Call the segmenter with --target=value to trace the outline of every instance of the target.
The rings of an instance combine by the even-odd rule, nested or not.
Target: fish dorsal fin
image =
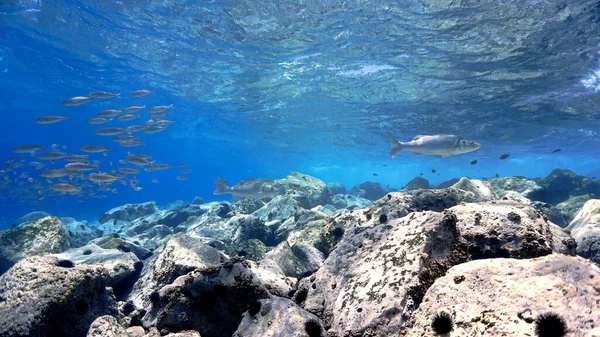
[[[413,139],[413,140],[417,140],[421,138],[427,136],[425,135],[416,135]]]

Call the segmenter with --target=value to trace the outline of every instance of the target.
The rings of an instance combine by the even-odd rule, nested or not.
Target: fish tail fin
[[[392,135],[389,136],[390,150],[390,154],[391,158],[395,158],[400,152],[404,151],[403,144],[403,143],[399,141]]]
[[[218,178],[213,182],[215,182],[216,188],[213,193],[215,195],[225,194],[226,192],[229,188],[229,184],[227,180],[228,179],[224,179]]]

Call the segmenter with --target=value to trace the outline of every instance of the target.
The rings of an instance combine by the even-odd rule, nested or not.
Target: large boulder
[[[434,212],[418,212],[401,219],[388,220],[381,224],[378,219],[367,220],[374,224],[357,234],[343,239],[330,254],[321,268],[312,276],[301,281],[294,299],[308,311],[323,319],[326,328],[339,335],[363,333],[369,328],[382,336],[396,334],[409,324],[411,315],[418,306],[427,289],[437,277],[442,276],[450,266],[470,260],[467,243],[460,237],[456,225],[456,217]]]
[[[233,336],[234,337],[264,337],[268,336],[295,337],[306,337],[325,336],[325,332],[319,319],[301,308],[293,302],[284,298],[273,297],[273,298],[262,299],[254,302],[244,314],[241,322]]]
[[[556,205],[555,207],[566,219],[569,224],[574,218],[587,201],[593,199],[593,196],[589,194],[579,195],[570,197],[566,200]]]
[[[155,223],[160,224],[170,227],[175,227],[187,221],[191,216],[198,217],[207,212],[206,208],[199,205],[190,204],[175,208],[165,213],[165,215]]]
[[[449,189],[454,189],[466,192],[466,199],[478,202],[495,200],[499,198],[497,196],[494,192],[488,185],[487,183],[480,180],[471,179],[465,178],[461,178],[456,184],[452,185]]]
[[[265,202],[260,199],[250,198],[246,198],[238,201],[234,203],[231,207],[231,216],[238,214],[251,214],[265,205]]]
[[[306,210],[297,199],[297,198],[292,195],[287,194],[285,195],[280,195],[276,196],[264,206],[253,213],[252,214],[265,222],[268,222],[276,220],[284,221],[292,217],[295,217],[300,215]]]
[[[471,203],[454,206],[446,211],[456,215],[458,221],[457,223],[461,236],[469,242],[469,252],[472,259],[478,259],[499,257],[522,258],[532,258],[547,255],[553,253],[561,253],[575,255],[575,241],[562,229],[556,225],[546,220],[540,212],[529,206],[510,201],[496,201],[483,203]]]
[[[257,263],[246,259],[248,266],[257,277],[259,277],[271,294],[280,297],[290,297],[295,289],[297,282],[297,278],[286,276],[282,270],[277,264],[278,263],[266,258]]]
[[[13,228],[15,227],[19,227],[26,224],[36,221],[42,218],[44,218],[49,216],[51,215],[46,212],[42,211],[35,211],[27,214],[15,220],[11,227]]]
[[[207,245],[197,238],[191,237],[183,233],[178,233],[171,238],[160,253],[149,260],[144,267],[141,276],[134,285],[132,293],[130,297],[135,307],[144,309],[151,314],[144,319],[149,322],[153,322],[154,316],[151,309],[153,304],[152,294],[164,286],[170,284],[178,277],[198,268],[203,268],[214,267],[227,260],[227,257],[214,248]]]
[[[92,240],[97,238],[103,235],[102,231],[96,228],[87,226],[87,225],[70,217],[64,217],[60,219],[66,227],[68,231],[69,235],[70,243],[70,247],[73,248],[80,247],[85,245]]]
[[[94,320],[91,325],[87,334],[87,337],[131,337],[127,332],[125,328],[120,325],[115,317],[108,315],[104,315]]]
[[[420,177],[416,177],[412,179],[402,188],[408,191],[416,190],[421,189],[429,189],[430,187],[430,183],[427,179]],[[450,185],[443,187],[442,188],[448,187],[452,186]],[[452,185],[454,184],[455,182]]]
[[[77,337],[85,336],[91,323],[98,317],[104,315],[116,315],[117,311],[114,297],[107,286],[107,270],[102,267],[82,265],[75,265],[70,261],[48,256],[33,256],[19,262],[0,278],[0,336],[12,337],[21,336],[54,336]]]
[[[59,253],[65,251],[70,248],[70,238],[66,227],[59,218],[53,216],[49,216],[37,220],[26,225],[0,232],[0,275],[7,270],[18,261],[28,256],[50,253]]]
[[[539,197],[530,199],[542,201],[555,205],[568,199],[573,196],[578,196],[587,194],[591,194],[592,199],[600,194],[600,182],[595,181],[587,177],[578,175],[569,170],[555,169],[546,177],[538,181],[538,183],[543,189],[543,193],[540,193]]]
[[[567,228],[571,232],[571,236],[577,241],[577,251],[578,255],[589,259],[599,265],[600,265],[600,199],[594,199],[586,202],[585,204]]]
[[[284,241],[266,254],[266,259],[269,259],[275,262],[281,269],[286,276],[300,278],[308,276],[318,270],[322,265],[325,258],[322,252],[310,245],[298,244],[291,245],[286,241]]]
[[[413,327],[402,335],[410,337],[435,336],[562,336],[585,337],[598,336],[600,323],[600,269],[582,258],[553,254],[541,258],[521,260],[507,259],[478,260],[454,266],[430,287],[416,313]],[[535,332],[536,326],[545,327],[534,323],[538,317],[549,317],[546,321],[549,327],[548,334]],[[436,333],[432,326],[443,328],[446,322],[452,323],[454,330],[447,334]],[[567,332],[561,333],[559,327],[560,319],[564,320]],[[548,313],[560,317],[553,321]]]
[[[314,177],[296,172],[290,172],[285,178],[278,180],[273,180],[272,185],[276,188],[284,188],[286,195],[292,196],[304,208],[309,209],[318,205],[327,204],[329,201],[330,196],[326,184],[322,181]]]
[[[538,201],[533,201],[528,203],[533,207],[541,212],[547,217],[549,221],[563,228],[569,224],[569,220],[565,214],[560,210],[556,207],[550,204]]]
[[[334,196],[332,195],[341,194],[346,194],[346,188],[344,184],[340,182],[335,182],[331,183],[327,183],[327,188],[329,191],[329,195]]]
[[[178,278],[171,284],[161,289],[158,298],[160,307],[158,311],[156,325],[158,329],[173,332],[185,330],[196,330],[204,337],[230,337],[235,331],[242,319],[243,314],[251,304],[261,299],[270,297],[269,291],[258,277],[247,266],[243,261],[232,260],[218,267],[214,267],[194,270]]]
[[[98,220],[101,224],[112,220],[117,220],[130,221],[155,213],[159,211],[158,205],[154,202],[146,202],[139,204],[127,204],[120,206],[114,208],[101,215]]]
[[[383,189],[383,188],[379,183],[375,182],[365,182],[351,188],[349,194],[362,198],[374,201],[379,199],[386,195],[387,191]]]

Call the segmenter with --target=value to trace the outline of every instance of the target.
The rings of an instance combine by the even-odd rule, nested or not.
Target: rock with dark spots
[[[577,254],[594,262],[600,266],[600,199],[594,199],[586,202],[585,204],[567,228],[577,243]]]
[[[524,260],[504,259],[478,260],[454,266],[442,277],[437,279],[427,292],[415,315],[414,325],[402,335],[407,337],[438,336],[432,328],[432,322],[436,314],[445,313],[451,317],[454,323],[454,330],[447,336],[554,336],[585,337],[598,336],[600,321],[600,269],[584,259],[560,254],[553,254],[544,257]],[[536,334],[534,322],[541,314],[553,313],[563,318],[569,332],[563,335],[559,334],[555,326],[549,334]]]
[[[342,194],[346,194],[346,188],[344,184],[340,182],[335,182],[331,183],[327,183],[327,188],[329,192],[329,195],[334,196],[332,195]]]
[[[312,277],[301,280],[294,300],[307,310],[323,320],[330,333],[359,335],[369,329],[377,336],[393,336],[410,324],[412,315],[420,303],[428,287],[450,267],[469,260],[468,245],[459,235],[455,215],[432,212],[418,212],[400,219],[389,219],[384,223],[379,223],[379,219],[370,219],[371,225],[359,233],[344,238],[331,253],[322,266]]]
[[[267,299],[262,299],[252,304],[251,308],[245,313],[239,326],[233,337],[263,337],[267,336],[304,337],[324,336],[326,335],[321,322],[317,317],[299,307],[296,303],[284,298],[274,297]]]
[[[290,245],[286,240],[267,253],[265,257],[275,262],[281,269],[286,276],[298,278],[306,277],[319,269],[322,265],[325,258],[322,252],[312,246],[301,244]]]
[[[164,286],[171,283],[178,277],[198,268],[204,268],[216,266],[228,259],[217,250],[202,242],[202,239],[194,238],[182,233],[177,233],[171,238],[161,252],[148,260],[144,267],[141,275],[135,284],[130,298],[136,308],[144,309],[150,313],[144,320],[153,322],[152,307],[153,302],[151,298],[152,293],[158,290]]]
[[[48,216],[25,225],[0,232],[0,274],[2,274],[18,261],[29,256],[63,252],[70,248],[70,241],[68,232],[66,226],[61,222],[59,218],[52,216]]]
[[[252,214],[265,222],[268,222],[276,220],[285,221],[290,218],[301,215],[306,209],[302,207],[299,201],[294,196],[286,194],[287,195],[280,195],[276,196],[264,206],[256,211]]]
[[[498,201],[490,203],[471,203],[454,206],[446,211],[453,214],[457,217],[457,225],[461,236],[469,242],[469,251],[472,259],[480,259],[500,257],[513,258],[532,258],[562,252],[574,254],[574,245],[572,239],[561,228],[546,220],[540,212],[529,206],[510,201]],[[560,240],[553,240],[559,237],[562,232]]]
[[[533,201],[529,204],[533,207],[538,210],[546,216],[548,220],[557,225],[563,228],[567,226],[569,222],[567,216],[556,207],[550,204],[538,201]]]
[[[13,228],[22,226],[29,223],[36,221],[42,218],[44,218],[49,216],[51,215],[46,212],[42,211],[35,211],[27,214],[19,218],[13,223],[11,227]]]
[[[146,333],[143,327],[139,326],[130,326],[130,327],[126,329],[126,331],[129,336],[130,337],[145,337],[146,335]]]
[[[476,202],[489,201],[499,199],[495,193],[489,186],[487,183],[480,180],[474,180],[466,178],[461,178],[458,182],[449,188],[449,190],[455,189],[457,190],[466,192],[465,201]]]
[[[115,249],[119,250],[123,252],[133,252],[140,260],[144,260],[152,255],[152,254],[149,250],[134,243],[126,240],[118,236],[119,235],[112,234],[103,237],[90,242],[102,248],[107,249]]]
[[[297,279],[293,277],[286,276],[277,263],[269,259],[264,259],[258,262],[247,260],[248,266],[257,277],[259,277],[271,294],[280,297],[289,297],[292,292],[296,289]]]
[[[73,248],[80,247],[85,245],[92,240],[97,238],[103,235],[102,231],[96,228],[87,226],[87,225],[72,218],[68,217],[61,218],[61,220],[68,230],[70,242],[70,247]]]
[[[429,189],[430,187],[430,183],[427,179],[420,177],[416,177],[412,179],[405,185],[404,189],[408,191],[416,190],[421,189]]]
[[[333,206],[337,209],[347,209],[352,210],[365,208],[370,206],[374,203],[370,200],[352,195],[346,194],[339,194],[333,196],[331,201]]]
[[[196,205],[202,205],[206,203],[204,199],[202,197],[196,196],[191,203],[191,204]]]
[[[189,204],[179,207],[169,211],[160,219],[155,223],[164,225],[170,227],[175,227],[187,221],[191,217],[198,217],[207,212],[207,209],[198,205]]]
[[[272,184],[275,188],[283,188],[287,196],[291,196],[298,202],[301,207],[308,209],[315,207],[315,206],[329,203],[330,196],[326,184],[322,181],[314,177],[296,172],[290,172],[285,178],[273,181]]]
[[[575,196],[579,196],[587,194],[591,194],[591,199],[600,196],[600,182],[588,178],[584,176],[580,176],[569,170],[555,169],[546,177],[536,182],[543,188],[543,192],[535,198],[533,197],[530,199],[542,201],[555,205],[567,200],[571,197]]]
[[[94,320],[91,325],[87,334],[87,337],[131,337],[123,326],[120,325],[115,317],[108,315],[104,315]]]
[[[244,312],[248,310],[250,304],[259,300],[270,297],[269,291],[261,281],[247,266],[243,261],[232,261],[216,267],[194,270],[180,277],[172,284],[161,289],[159,297],[160,305],[157,316],[156,327],[160,330],[166,329],[171,332],[176,332],[186,330],[196,330],[204,337],[228,337],[232,335],[240,323]]]
[[[253,215],[236,215],[229,220],[226,226],[231,228],[233,231],[232,241],[236,241],[239,242],[251,239],[256,239],[264,242],[268,240],[270,235],[269,230],[264,221]]]
[[[374,182],[365,182],[351,188],[348,194],[354,195],[358,197],[367,199],[373,201],[377,200],[386,195],[387,191],[384,190],[380,183]]]
[[[436,186],[436,189],[442,189],[450,187],[457,183],[460,179],[461,178],[452,178],[452,179],[445,181],[441,183]]]
[[[133,220],[158,212],[159,210],[157,204],[154,202],[146,202],[139,204],[127,204],[117,207],[116,207],[101,215],[98,220],[100,223],[104,223],[113,220],[133,221]]]
[[[566,200],[556,205],[556,209],[562,214],[563,214],[569,224],[574,218],[587,201],[595,198],[589,194],[585,195],[581,195],[573,196]]]
[[[224,251],[227,255],[232,256],[238,256],[247,258],[251,260],[257,261],[263,259],[265,256],[266,250],[266,246],[262,241],[255,239],[248,239],[250,240],[236,241],[229,244],[225,244],[224,248],[219,247],[222,245],[214,245],[214,243],[211,243],[214,247]]]
[[[239,214],[251,214],[265,205],[265,202],[261,199],[249,198],[245,198],[234,203],[231,207],[231,216]]]
[[[290,218],[276,228],[274,232],[274,241],[270,244],[277,244],[285,240],[291,243],[299,241],[306,243],[311,241],[314,229],[319,230],[326,224],[329,219],[330,215],[326,213],[317,210],[314,207],[313,209],[305,211],[300,215],[293,218]]]
[[[33,256],[19,262],[0,278],[0,336],[12,337],[17,336],[53,336],[80,337],[85,336],[91,323],[98,317],[104,315],[116,315],[117,311],[114,297],[107,287],[107,278],[108,272],[103,267],[82,265],[74,265],[50,256]]]
[[[69,260],[76,264],[104,267],[107,272],[107,286],[115,288],[115,293],[120,293],[119,290],[132,284],[136,277],[142,269],[143,265],[133,252],[126,252],[116,249],[104,249],[92,243],[82,247],[70,249],[60,254],[51,255],[61,260]]]

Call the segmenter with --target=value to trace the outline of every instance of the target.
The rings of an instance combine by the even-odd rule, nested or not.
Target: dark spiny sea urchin
[[[317,320],[313,319],[310,319],[305,322],[305,331],[309,337],[323,337],[322,329],[321,325]]]
[[[432,321],[431,326],[435,333],[439,335],[442,335],[450,333],[454,327],[453,319],[448,313],[444,312],[440,312],[435,314]]]
[[[543,313],[537,316],[535,323],[535,330],[536,336],[541,337],[561,337],[566,336],[567,332],[567,325],[565,319],[558,314],[550,312],[546,313]]]

